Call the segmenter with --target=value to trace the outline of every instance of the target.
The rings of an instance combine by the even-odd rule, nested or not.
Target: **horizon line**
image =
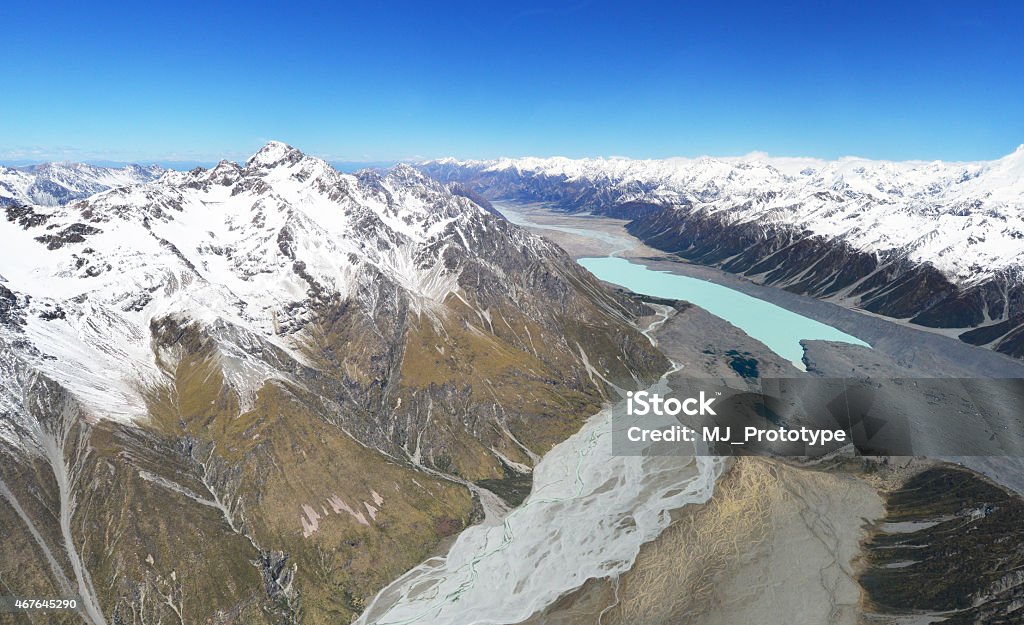
[[[510,160],[539,159],[545,160],[560,159],[575,161],[592,160],[664,161],[709,159],[727,161],[743,161],[800,160],[826,162],[863,161],[902,163],[933,163],[966,164],[992,162],[1020,153],[1024,153],[1024,141],[1013,150],[990,159],[933,159],[923,158],[901,159],[875,158],[848,154],[834,158],[803,155],[779,155],[759,150],[752,150],[744,154],[730,155],[699,154],[694,156],[678,155],[659,157],[641,157],[609,154],[605,155],[566,156],[558,154],[546,155],[529,154],[517,156],[501,156],[490,158],[471,158],[447,156],[430,157],[414,156],[395,158],[349,158],[329,156],[322,156],[299,149],[305,155],[320,159],[330,164],[380,166],[387,166],[402,163],[418,163],[442,161],[471,162],[494,162]],[[177,166],[190,168],[213,166],[223,161],[243,163],[257,153],[258,149],[247,156],[212,158],[183,158],[167,157],[128,159],[95,157],[67,158],[44,156],[27,157],[22,155],[4,154],[4,150],[0,149],[0,166],[16,168],[50,164],[83,164],[99,167],[158,166],[173,170]],[[262,147],[270,143],[283,143],[292,147],[296,146],[282,141],[265,141]],[[233,151],[233,155],[240,155],[239,151]],[[24,152],[15,149],[8,152]]]

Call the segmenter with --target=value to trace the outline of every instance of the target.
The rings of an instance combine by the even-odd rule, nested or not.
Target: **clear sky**
[[[240,159],[272,137],[331,160],[369,161],[447,156],[470,158],[534,155],[657,157],[742,154],[759,150],[775,155],[960,160],[997,158],[1024,142],[1024,2],[690,2],[436,2],[370,1],[327,3],[209,2],[68,3],[7,0],[0,9],[2,95],[0,99],[0,162],[31,159],[146,161]]]

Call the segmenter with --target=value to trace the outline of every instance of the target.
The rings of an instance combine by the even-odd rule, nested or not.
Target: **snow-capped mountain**
[[[80,163],[44,163],[32,166],[13,168],[0,166],[0,206],[15,203],[29,203],[50,206],[62,205],[113,188],[127,186],[155,180],[165,171],[157,166],[128,165],[122,168],[101,167]]]
[[[302,613],[306,623],[337,622],[398,574],[424,558],[438,541],[502,504],[493,493],[474,486],[479,479],[501,482],[528,471],[538,456],[570,433],[615,390],[654,381],[668,363],[629,322],[645,306],[608,290],[559,250],[408,166],[347,176],[283,143],[271,142],[242,165],[223,161],[212,169],[164,173],[157,181],[118,187],[59,207],[12,203],[0,210],[0,238],[7,246],[0,262],[0,523],[12,538],[0,547],[0,579],[9,580],[6,563],[17,564],[20,589],[28,594],[79,594],[89,624],[158,622],[160,617],[223,622],[279,622]]]
[[[1024,296],[1021,261],[1024,256],[1024,146],[996,161],[963,163],[874,161],[849,157],[836,161],[758,157],[648,160],[535,158],[471,161],[441,160],[420,164],[422,170],[443,181],[458,181],[488,197],[528,199],[552,202],[567,210],[588,211],[633,219],[628,229],[652,245],[694,261],[719,266],[759,281],[837,301],[929,327],[963,328],[962,339],[1024,357]]]

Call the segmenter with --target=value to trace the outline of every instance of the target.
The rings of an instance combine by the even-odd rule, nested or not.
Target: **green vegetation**
[[[982,623],[998,625],[1020,623],[1012,611],[1024,598],[1024,591],[1020,584],[1024,560],[1024,504],[1019,497],[963,469],[944,466],[923,471],[887,497],[885,522],[902,525],[881,525],[874,532],[868,544],[867,567],[859,579],[878,612],[898,614],[910,611],[940,612],[953,611],[942,621],[951,625]]]

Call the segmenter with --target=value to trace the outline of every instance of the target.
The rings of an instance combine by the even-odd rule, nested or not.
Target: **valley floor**
[[[907,512],[898,505],[909,481],[934,472],[937,480],[964,479],[969,487],[943,503],[1009,546],[1011,560],[1024,545],[1020,532],[969,515],[978,498],[995,497],[987,480],[936,460],[892,458],[876,463],[851,458],[807,467],[778,459],[736,458],[708,503],[676,510],[673,524],[652,542],[644,545],[632,569],[616,578],[593,579],[525,622],[531,625],[658,623],[717,625],[758,622],[767,625],[931,622],[953,612],[942,611],[924,589],[943,584],[942,576],[928,580],[930,570],[962,567],[946,573],[946,596],[965,597],[972,583],[984,584],[973,570],[980,562],[954,562],[943,555],[907,569],[900,589],[889,596],[865,590],[864,579],[885,579],[905,563],[885,560],[889,543],[908,539],[926,548],[959,538],[924,533],[941,496]],[[806,341],[804,361],[810,374],[833,377],[867,374],[896,377],[1024,377],[1024,364],[959,341],[825,302],[762,286],[721,271],[686,263],[644,245],[625,231],[622,220],[557,213],[536,205],[495,203],[515,221],[563,246],[575,258],[614,255],[657,269],[713,281],[831,325],[871,343],[872,349],[842,343]],[[743,331],[696,306],[680,307],[653,333],[660,349],[683,369],[678,375],[738,380],[724,352],[735,348],[755,355],[764,377],[786,377],[806,375]],[[945,459],[967,465],[1020,495],[1024,476],[1020,461],[1009,457]],[[1001,615],[1000,601],[1008,601],[998,583],[977,595],[977,602]],[[921,529],[894,537],[892,519],[914,519]],[[1008,509],[1019,504],[1019,497],[1009,496]]]
[[[533,625],[567,625],[580,622],[596,622],[592,615],[601,615],[600,622],[607,625],[631,623],[725,625],[756,622],[765,625],[827,623],[835,625],[854,625],[863,610],[856,561],[869,523],[883,515],[882,498],[868,483],[849,475],[803,469],[764,459],[739,457],[729,473],[719,480],[713,500],[703,506],[690,506],[678,512],[676,522],[657,539],[644,547],[633,569],[616,580],[596,580],[529,622]]]

